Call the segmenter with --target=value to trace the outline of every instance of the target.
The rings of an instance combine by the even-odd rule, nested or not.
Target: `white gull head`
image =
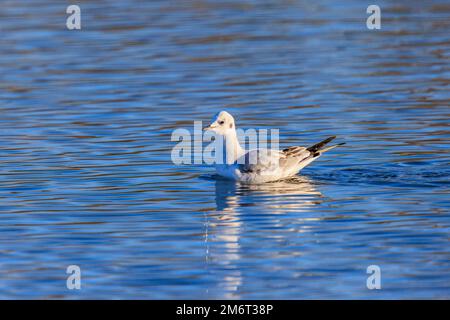
[[[219,135],[224,135],[224,136],[229,134],[235,132],[235,121],[232,115],[225,111],[221,111],[215,115],[212,120],[210,125],[204,128],[204,130],[212,131]]]

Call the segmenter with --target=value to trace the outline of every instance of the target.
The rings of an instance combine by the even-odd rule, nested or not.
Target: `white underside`
[[[301,169],[302,169],[318,158],[320,156],[309,158],[300,162],[294,166],[287,168],[282,168],[279,166],[274,166],[265,170],[258,172],[241,172],[239,169],[239,165],[235,164],[227,165],[228,164],[216,165],[216,170],[217,174],[228,179],[234,180],[243,183],[254,184],[270,182],[286,179],[295,175],[299,173]]]

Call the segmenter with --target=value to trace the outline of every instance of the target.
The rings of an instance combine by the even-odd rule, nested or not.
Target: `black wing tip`
[[[336,136],[331,136],[326,139],[314,145],[307,148],[307,150],[313,153],[315,153],[324,146],[336,138]]]

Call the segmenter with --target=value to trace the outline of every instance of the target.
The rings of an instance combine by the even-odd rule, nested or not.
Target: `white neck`
[[[240,157],[244,154],[244,151],[240,145],[238,140],[237,137],[236,130],[228,130],[228,132],[223,136],[224,138],[224,153],[226,164],[232,164]]]

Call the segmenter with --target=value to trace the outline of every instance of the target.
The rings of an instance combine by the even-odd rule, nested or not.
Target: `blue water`
[[[382,11],[382,29],[373,31],[366,28],[366,4],[359,1],[77,1],[82,11],[82,30],[68,31],[65,25],[67,4],[52,1],[2,1],[0,19],[0,298],[108,299],[232,298],[241,299],[351,299],[450,298],[450,166],[450,67],[450,7],[447,0],[376,1]],[[209,121],[214,113],[224,108],[236,116],[238,128],[279,128],[281,147],[312,144],[333,134],[347,144],[326,154],[291,181],[245,187],[216,178],[213,168],[203,165],[174,165],[170,159],[172,131],[179,128],[193,129],[193,120]],[[81,290],[66,289],[66,269],[70,264],[81,267]],[[378,265],[381,270],[381,290],[367,290],[367,266]]]

